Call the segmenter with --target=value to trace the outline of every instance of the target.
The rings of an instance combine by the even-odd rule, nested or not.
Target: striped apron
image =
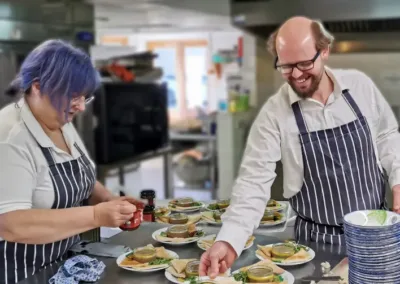
[[[358,210],[386,208],[385,203],[385,181],[377,162],[371,133],[367,120],[362,114],[358,106],[348,91],[344,90],[342,95],[356,116],[355,120],[347,124],[330,129],[309,132],[299,102],[295,102],[292,106],[299,132],[304,170],[303,184],[301,190],[289,200],[292,207],[298,215],[295,227],[295,233],[297,241],[324,243],[344,245],[343,218],[347,213]]]
[[[43,245],[34,245],[18,243],[14,243],[5,241],[0,241],[0,284],[4,284],[16,283],[50,265],[58,260],[62,260],[71,246],[80,240],[78,235],[57,242]],[[85,200],[89,198],[93,190],[96,179],[95,170],[90,161],[76,143],[74,145],[81,155],[78,159],[62,163],[56,163],[52,155],[51,149],[40,147],[49,165],[49,169],[55,193],[55,198],[51,209],[61,209],[82,206]]]

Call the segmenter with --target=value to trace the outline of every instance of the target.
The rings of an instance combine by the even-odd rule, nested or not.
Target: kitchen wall
[[[240,31],[232,28],[231,30],[221,31],[199,32],[186,32],[164,33],[129,33],[125,31],[113,31],[112,33],[105,31],[98,31],[96,38],[96,43],[100,45],[103,37],[111,35],[115,37],[119,37],[121,42],[126,42],[126,46],[118,48],[115,43],[111,46],[109,48],[105,46],[98,46],[94,48],[95,52],[109,55],[116,54],[125,54],[131,49],[136,52],[142,52],[147,50],[147,43],[153,41],[184,40],[208,40],[208,58],[207,67],[209,70],[212,66],[212,55],[216,53],[218,50],[225,49],[230,49],[238,43],[238,38],[244,34]],[[212,79],[211,75],[208,80],[209,84],[209,103],[208,101],[209,110],[216,110],[218,102],[218,90],[212,87]]]

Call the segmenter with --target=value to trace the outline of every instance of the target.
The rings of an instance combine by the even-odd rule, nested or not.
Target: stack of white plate
[[[368,283],[381,284],[400,283],[400,215],[393,212],[378,210],[366,210],[364,211],[357,211],[347,214],[344,218],[344,228],[349,265],[349,284],[364,284]]]

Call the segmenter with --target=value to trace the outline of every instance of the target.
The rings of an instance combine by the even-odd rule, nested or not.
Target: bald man
[[[270,52],[276,57],[275,68],[287,82],[264,105],[252,127],[238,177],[234,187],[230,206],[222,217],[223,225],[214,245],[201,258],[200,274],[213,277],[231,266],[242,251],[248,238],[258,226],[270,196],[271,186],[276,176],[275,172],[276,162],[282,160],[284,174],[284,195],[298,215],[295,226],[295,237],[300,243],[315,242],[344,245],[343,216],[352,211],[368,209],[385,209],[385,182],[383,178],[383,168],[387,173],[394,196],[394,210],[400,213],[400,138],[397,121],[390,107],[371,79],[362,72],[355,70],[333,70],[325,66],[333,39],[320,22],[301,17],[288,19],[270,38],[268,45]]]

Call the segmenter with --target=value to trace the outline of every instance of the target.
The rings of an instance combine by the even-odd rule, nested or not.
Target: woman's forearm
[[[50,243],[64,239],[79,234],[97,227],[95,219],[93,206],[85,206],[81,207],[64,209],[36,209],[20,210],[14,211],[0,215],[0,237],[7,241],[20,243],[33,244],[43,244]]]
[[[98,181],[96,181],[93,192],[89,199],[89,205],[95,205],[102,202],[106,202],[112,200],[115,196],[109,191]]]

